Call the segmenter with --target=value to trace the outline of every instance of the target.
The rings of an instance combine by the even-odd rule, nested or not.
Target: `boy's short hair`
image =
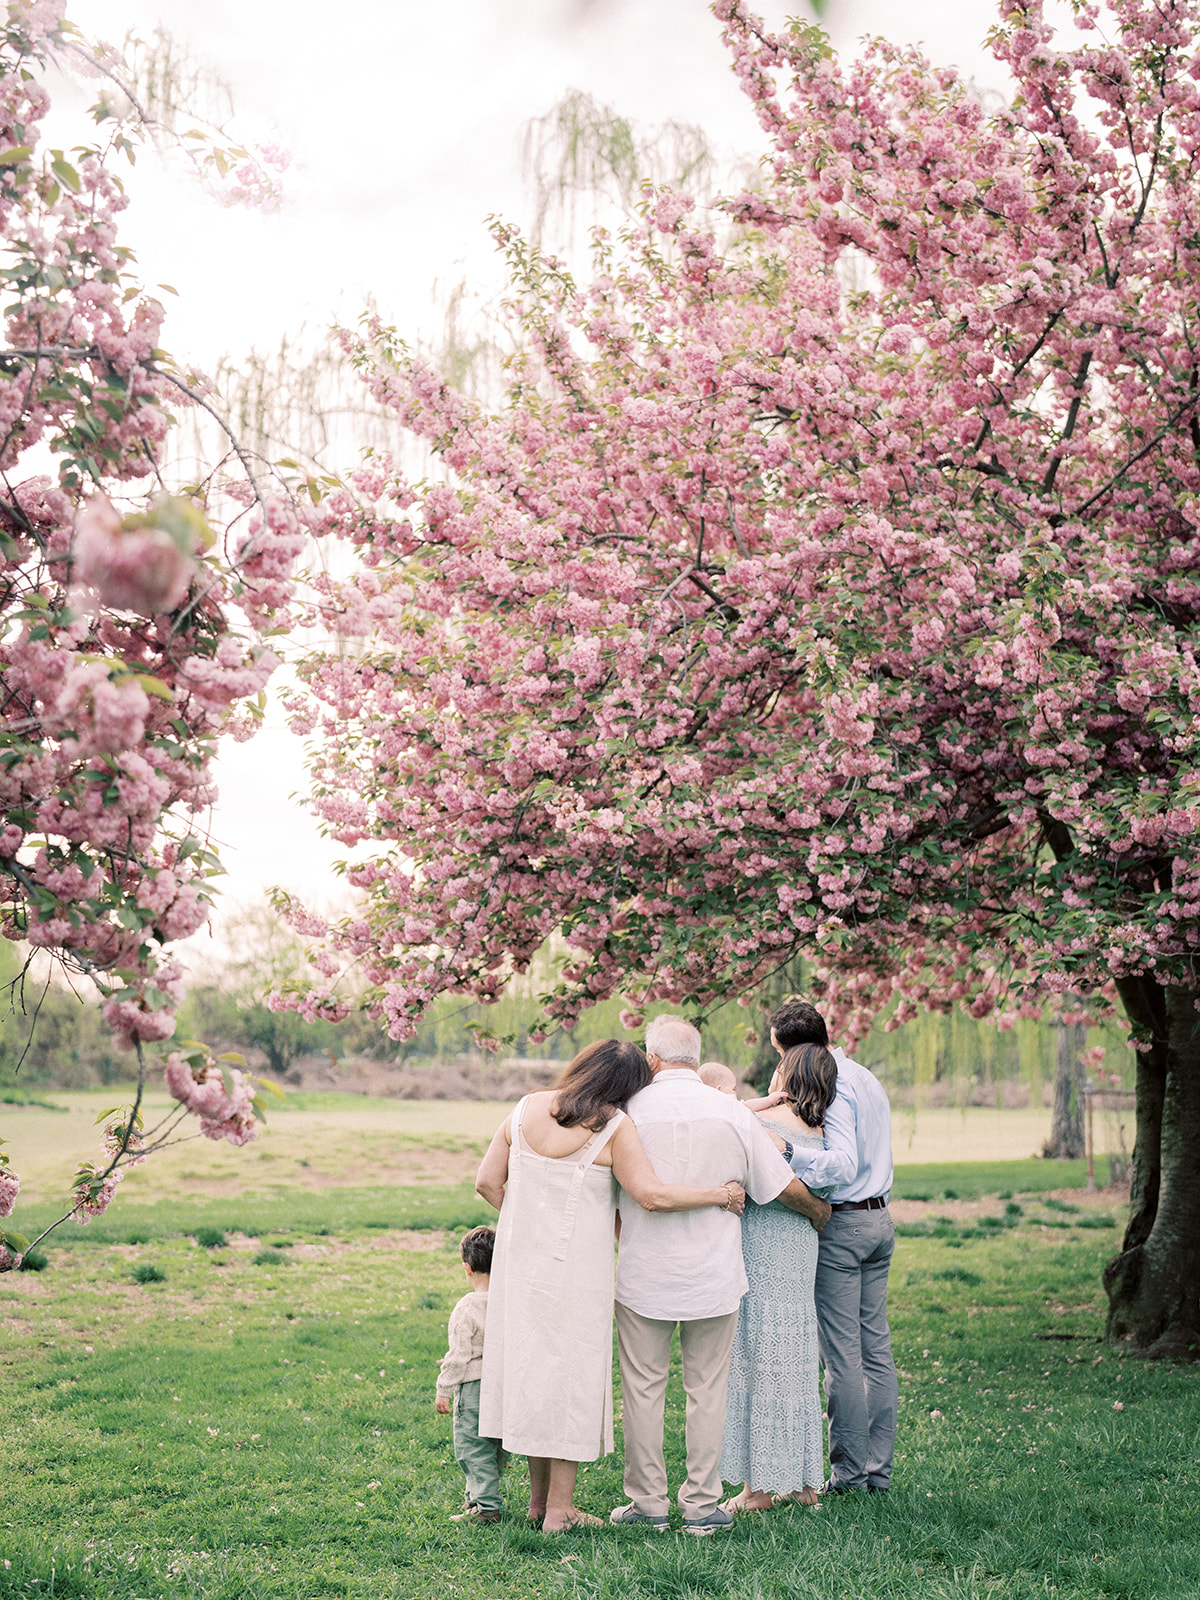
[[[461,1241],[460,1249],[462,1260],[472,1272],[481,1275],[490,1275],[495,1241],[495,1230],[488,1226],[479,1226],[469,1231]]]

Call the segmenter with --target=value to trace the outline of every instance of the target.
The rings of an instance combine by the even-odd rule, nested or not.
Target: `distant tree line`
[[[554,981],[555,956],[549,950],[529,977],[513,982],[492,1007],[459,996],[444,996],[431,1007],[415,1037],[398,1044],[375,1021],[357,1012],[341,1023],[306,1022],[292,1011],[273,1012],[265,1001],[274,987],[303,969],[302,945],[263,904],[226,919],[221,956],[201,963],[179,1013],[177,1036],[243,1052],[283,1079],[303,1057],[362,1058],[416,1069],[477,1058],[483,1050],[509,1059],[564,1061],[593,1039],[629,1033],[619,1018],[626,1002],[614,997],[585,1012],[571,1030],[537,1034],[544,1017],[537,996]],[[882,1076],[894,1098],[919,1101],[934,1088],[951,1103],[1002,1103],[1013,1086],[1023,1085],[1033,1104],[1042,1104],[1043,1088],[1066,1075],[1068,1091],[1083,1078],[1078,1059],[1085,1046],[1107,1046],[1103,1071],[1132,1081],[1135,1069],[1123,1028],[1073,1028],[1064,1066],[1062,1029],[1048,1022],[1022,1018],[1007,1032],[957,1013],[924,1013],[892,1032],[878,1025],[854,1052]],[[0,1017],[0,1090],[41,1085],[73,1088],[115,1082],[129,1075],[129,1060],[102,1023],[97,1003],[31,973],[13,989]],[[749,1007],[729,1003],[711,1014],[705,1027],[705,1056],[725,1061],[749,1081],[764,1087],[775,1062],[765,1019],[786,993],[811,994],[811,978],[799,960],[764,984]],[[21,967],[18,949],[0,941],[0,984],[12,984]]]

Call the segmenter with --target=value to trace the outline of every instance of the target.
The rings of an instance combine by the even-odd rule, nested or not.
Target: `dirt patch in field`
[[[318,1193],[348,1185],[402,1187],[445,1186],[474,1181],[482,1157],[476,1148],[457,1149],[421,1144],[410,1150],[377,1154],[348,1144],[346,1149],[332,1152],[327,1147],[320,1155],[304,1160],[274,1151],[249,1157],[244,1166],[233,1172],[214,1172],[188,1167],[176,1174],[176,1188],[183,1188],[189,1196],[233,1200],[249,1192],[278,1191]],[[165,1188],[169,1176],[164,1165],[155,1175],[159,1189]],[[148,1187],[137,1198],[150,1199],[159,1192]]]
[[[289,1259],[312,1261],[326,1259],[332,1261],[346,1255],[362,1251],[400,1253],[429,1253],[440,1249],[448,1235],[445,1230],[373,1229],[350,1240],[331,1237],[318,1243],[304,1242],[281,1248],[280,1253]],[[255,1252],[264,1247],[264,1241],[269,1241],[272,1229],[260,1236],[229,1234],[228,1250],[242,1253]]]
[[[1017,1200],[1027,1220],[1044,1220],[1048,1214],[1066,1220],[1072,1213],[1056,1212],[1053,1207],[1046,1208],[1044,1202],[1050,1200],[1077,1207],[1080,1215],[1111,1211],[1130,1202],[1128,1184],[1090,1191],[1083,1189],[1065,1189],[1046,1192],[1035,1197],[1023,1195]],[[924,1222],[941,1217],[964,1223],[974,1221],[985,1215],[996,1215],[1008,1202],[991,1196],[975,1200],[937,1200],[923,1201],[897,1198],[890,1200],[889,1211],[896,1222]]]

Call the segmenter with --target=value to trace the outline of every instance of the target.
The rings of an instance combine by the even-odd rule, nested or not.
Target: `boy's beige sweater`
[[[488,1295],[486,1291],[471,1291],[460,1300],[451,1313],[448,1326],[448,1351],[441,1361],[436,1393],[449,1398],[460,1384],[481,1378],[483,1348]]]

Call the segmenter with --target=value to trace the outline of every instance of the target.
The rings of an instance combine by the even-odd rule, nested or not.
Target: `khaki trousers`
[[[719,1469],[724,1439],[729,1358],[737,1323],[737,1311],[713,1318],[679,1322],[643,1317],[618,1302],[615,1308],[622,1382],[626,1495],[639,1511],[652,1517],[669,1514],[668,1483],[663,1448],[664,1409],[673,1331],[679,1325],[686,1412],[687,1478],[676,1499],[685,1521],[707,1517],[718,1505],[724,1492]]]

